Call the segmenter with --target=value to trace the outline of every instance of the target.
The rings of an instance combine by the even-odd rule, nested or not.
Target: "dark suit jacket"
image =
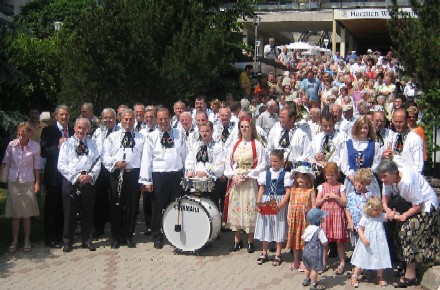
[[[41,135],[41,140],[40,144],[41,148],[41,157],[47,159],[44,172],[43,180],[46,185],[61,186],[62,176],[57,169],[57,165],[59,152],[59,140],[62,136],[62,134],[58,128],[56,124],[43,128]],[[72,128],[68,126],[69,137],[73,136],[74,132]]]

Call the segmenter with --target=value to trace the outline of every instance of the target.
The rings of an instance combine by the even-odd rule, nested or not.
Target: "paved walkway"
[[[284,262],[278,267],[273,267],[270,262],[260,266],[256,265],[256,259],[260,254],[259,250],[252,254],[248,254],[245,249],[235,253],[229,253],[228,249],[233,239],[232,233],[221,233],[221,238],[213,242],[211,248],[202,250],[199,255],[187,254],[174,254],[173,248],[169,243],[161,250],[154,249],[151,237],[145,236],[138,231],[134,239],[137,243],[137,249],[128,249],[125,245],[117,250],[111,250],[108,238],[101,239],[96,242],[99,247],[96,252],[91,252],[85,249],[81,249],[78,242],[73,252],[65,254],[62,250],[45,248],[42,244],[34,244],[32,253],[24,253],[21,248],[14,254],[6,254],[0,257],[0,289],[137,289],[296,289],[309,289],[302,286],[303,273],[293,272],[288,269],[292,256],[287,252],[283,253]],[[347,276],[334,276],[334,270],[330,270],[320,277],[328,289],[352,289],[347,284]],[[381,289],[372,283],[361,283],[360,289]],[[138,225],[137,229],[143,229],[143,225]],[[407,289],[420,289],[420,287],[411,287]],[[258,243],[256,249],[261,249]]]

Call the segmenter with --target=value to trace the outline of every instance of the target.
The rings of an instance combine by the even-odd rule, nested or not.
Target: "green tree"
[[[391,15],[391,19],[388,24],[390,35],[396,55],[401,62],[404,68],[404,74],[414,74],[419,86],[423,92],[419,99],[424,112],[424,128],[426,132],[426,139],[428,152],[428,156],[431,156],[432,151],[438,151],[439,147],[433,144],[433,131],[440,126],[440,68],[438,64],[440,63],[440,32],[440,2],[436,0],[428,0],[421,2],[417,0],[410,0],[411,6],[416,16],[415,17],[399,12],[396,0],[393,0],[393,7]],[[428,174],[432,168],[432,164],[428,164],[427,169]]]
[[[152,0],[138,1],[134,0],[118,1],[103,0],[101,5],[84,13],[75,34],[64,42],[63,56],[65,56],[62,77],[62,102],[77,103],[83,101],[92,101],[99,108],[137,101],[141,101],[169,106],[179,95],[187,98],[206,93],[209,97],[222,95],[236,86],[238,75],[231,65],[236,59],[236,55],[241,52],[241,40],[238,21],[240,17],[253,15],[251,1],[241,1],[230,9],[221,9],[222,1],[213,0],[181,1],[166,0],[162,1]]]
[[[417,17],[413,17],[399,12],[397,2],[393,0],[394,4],[392,11],[392,16],[388,26],[396,55],[403,65],[406,73],[413,73],[420,87],[425,94],[421,97],[425,105],[434,116],[438,116],[440,112],[440,68],[438,64],[440,63],[440,31],[440,2],[436,0],[429,0],[422,2],[415,0],[410,0],[410,4]]]

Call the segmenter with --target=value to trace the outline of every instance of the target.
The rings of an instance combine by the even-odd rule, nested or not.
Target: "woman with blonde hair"
[[[370,168],[374,171],[381,159],[381,155],[380,144],[376,142],[376,134],[372,123],[367,116],[361,116],[354,124],[352,130],[352,138],[347,140],[341,150],[341,171],[345,174],[346,178],[344,184],[346,187],[346,192],[350,192],[354,191],[354,175],[357,170],[361,168]],[[373,192],[380,192],[379,186],[375,177],[372,182],[368,187],[368,191]]]
[[[18,239],[20,220],[23,220],[24,236],[24,252],[31,252],[30,238],[31,224],[31,217],[39,215],[38,203],[36,198],[36,194],[40,189],[40,145],[36,142],[30,139],[31,130],[27,123],[20,123],[17,128],[17,138],[10,142],[8,146],[2,163],[0,167],[0,171],[4,170],[5,166],[9,166],[8,179],[8,193],[5,212],[6,217],[12,218],[12,228],[13,240],[9,248],[9,252],[16,252],[18,245]]]

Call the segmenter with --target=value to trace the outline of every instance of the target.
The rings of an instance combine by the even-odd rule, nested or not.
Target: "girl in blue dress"
[[[364,214],[359,223],[358,229],[359,238],[352,256],[351,262],[355,267],[350,281],[353,287],[357,288],[359,285],[358,277],[362,269],[377,270],[378,285],[386,287],[387,283],[383,278],[383,269],[391,268],[391,261],[383,223],[386,219],[385,215],[382,211],[382,203],[380,199],[374,196],[368,198],[364,210]]]
[[[380,200],[380,192],[373,192],[367,191],[367,188],[371,183],[374,177],[371,169],[367,168],[360,168],[354,175],[354,191],[347,193],[346,217],[348,225],[349,235],[350,241],[353,247],[355,246],[359,238],[357,231],[358,226],[362,216],[364,207],[368,198],[372,196],[377,196]]]

